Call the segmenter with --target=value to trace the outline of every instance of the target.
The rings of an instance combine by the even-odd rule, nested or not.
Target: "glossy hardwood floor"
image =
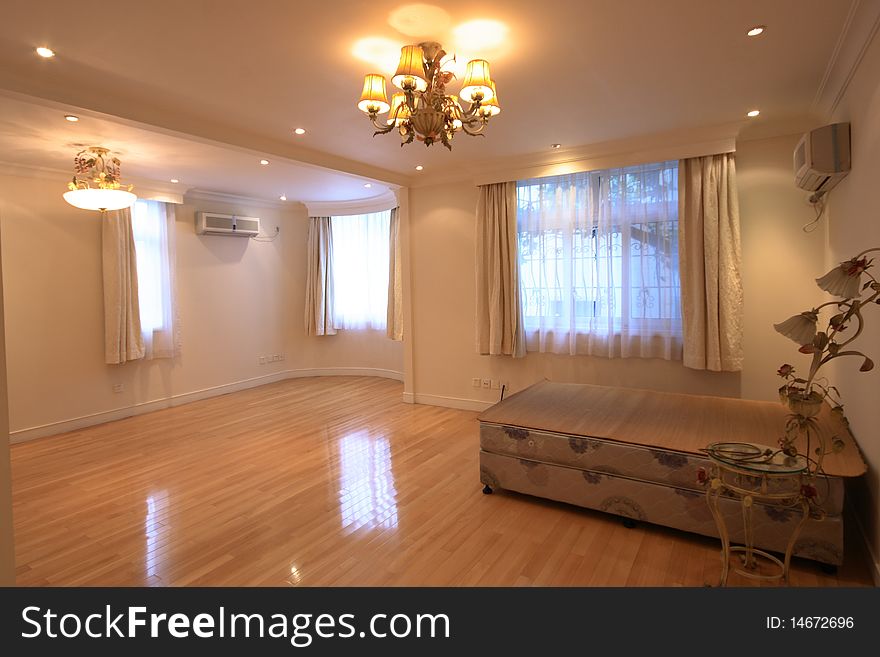
[[[473,412],[401,403],[401,384],[383,379],[333,377],[291,380],[15,446],[12,455],[18,584],[23,585],[436,585],[695,586],[717,583],[720,572],[718,541],[648,525],[627,529],[612,516],[511,493],[482,496],[478,476],[478,425]],[[794,560],[792,584],[804,586],[871,585],[870,574],[853,537],[846,562],[837,575],[826,575],[812,562]],[[731,585],[753,584],[733,576]]]

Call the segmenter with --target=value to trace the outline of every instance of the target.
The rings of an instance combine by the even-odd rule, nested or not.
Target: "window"
[[[174,264],[174,205],[153,201],[138,200],[131,209],[132,230],[135,243],[137,263],[138,293],[141,328],[145,343],[147,358],[169,358],[174,356],[179,348],[175,333]]]
[[[331,229],[333,242],[332,255],[332,266],[334,286],[334,326],[338,329],[385,329],[387,322],[390,222],[390,210],[369,214],[331,217]]]
[[[645,165],[524,181],[517,184],[518,214],[518,247],[524,324],[529,350],[576,354],[681,358],[680,286],[678,274],[677,161]]]

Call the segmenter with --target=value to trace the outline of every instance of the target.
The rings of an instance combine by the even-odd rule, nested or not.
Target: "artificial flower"
[[[795,372],[794,367],[791,365],[786,363],[781,366],[777,371],[778,376],[785,378],[789,376]]]
[[[859,297],[861,290],[861,273],[870,266],[870,262],[865,258],[854,258],[840,264],[820,278],[816,279],[818,286],[822,289],[837,296],[847,299]]]
[[[811,500],[817,497],[818,493],[816,487],[810,484],[803,484],[801,487],[801,494],[806,500]]]
[[[805,311],[786,320],[778,324],[773,324],[776,331],[800,345],[804,345],[811,344],[816,335],[817,329],[818,314],[816,310]]]

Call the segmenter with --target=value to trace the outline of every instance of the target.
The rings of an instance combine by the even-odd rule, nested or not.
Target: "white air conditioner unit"
[[[196,212],[196,233],[202,235],[224,235],[246,237],[253,237],[260,234],[260,219],[255,217],[246,217],[208,212]]]
[[[823,195],[829,191],[848,174],[851,167],[850,136],[850,123],[837,123],[821,127],[804,134],[795,149],[793,158],[796,185],[802,189]]]

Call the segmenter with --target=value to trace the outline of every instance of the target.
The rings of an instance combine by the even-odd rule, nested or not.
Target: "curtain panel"
[[[310,217],[307,250],[307,275],[305,301],[305,331],[307,335],[319,336],[336,334],[333,318],[333,306],[334,290],[332,266],[333,243],[330,217]]]
[[[525,356],[526,347],[522,321],[522,312],[517,249],[517,199],[515,181],[480,186],[476,215],[476,253],[477,349],[480,354],[496,355]]]
[[[519,245],[519,270],[522,281],[524,325],[528,350],[571,355],[681,359],[682,352],[677,243],[677,162],[663,162],[650,164],[522,181],[517,186]]]
[[[684,366],[695,369],[718,371],[742,371],[743,296],[741,274],[741,242],[734,153],[684,159],[679,164],[679,243],[684,349]]]
[[[400,240],[400,231],[399,208],[391,209],[390,220],[389,243],[389,272],[386,333],[389,338],[400,342],[403,338],[402,270],[402,260]]]
[[[145,346],[142,334],[139,305],[137,260],[130,209],[106,212],[102,219],[102,258],[105,336],[105,363],[110,364],[119,364],[143,358],[145,354]]]
[[[145,358],[150,359],[174,358],[181,354],[180,321],[176,290],[176,244],[175,209],[172,203],[138,200],[133,207],[134,214],[132,221],[137,257],[137,266],[139,277],[139,303],[142,333],[145,347]]]

